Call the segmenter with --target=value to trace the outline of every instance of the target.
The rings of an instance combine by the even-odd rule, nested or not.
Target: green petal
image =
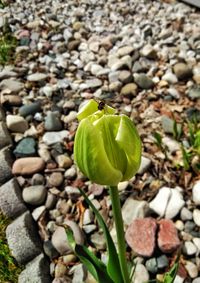
[[[85,118],[87,119],[83,119],[79,125],[75,138],[74,151],[74,155],[75,161],[81,171],[92,181],[99,184],[106,185],[117,185],[122,178],[122,173],[118,170],[113,167],[109,160],[106,152],[104,148],[103,138],[101,133],[97,127],[92,124],[89,118]]]
[[[109,160],[114,168],[120,170],[123,175],[126,171],[127,165],[127,159],[126,154],[125,154],[123,149],[121,149],[121,148],[116,140],[116,138],[121,119],[120,116],[114,115],[105,115],[97,121],[96,122],[96,128],[97,128],[102,132],[102,136],[104,144],[104,147]]]
[[[120,124],[118,129],[118,133],[116,137],[116,140],[124,151],[126,155],[128,164],[127,165],[126,171],[124,174],[122,182],[123,181],[128,180],[134,176],[137,172],[139,168],[141,161],[141,141],[136,128],[130,118],[124,115],[118,117],[120,117]]]
[[[78,120],[80,121],[85,118],[94,113],[97,111],[98,111],[98,104],[95,100],[91,99],[91,100],[81,108],[77,115]]]

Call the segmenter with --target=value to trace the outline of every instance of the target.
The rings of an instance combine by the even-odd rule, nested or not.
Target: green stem
[[[130,283],[129,275],[128,270],[126,258],[126,247],[124,233],[124,229],[121,211],[120,199],[119,198],[118,190],[117,186],[110,186],[109,189],[112,205],[113,216],[114,218],[117,236],[118,248],[119,258],[121,270],[124,281],[124,283]]]

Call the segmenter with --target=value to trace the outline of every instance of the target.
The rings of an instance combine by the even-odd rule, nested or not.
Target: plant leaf
[[[118,255],[115,246],[111,237],[108,229],[102,217],[98,211],[92,203],[88,198],[86,194],[79,188],[80,191],[88,205],[91,207],[95,214],[98,222],[102,229],[105,236],[106,242],[107,244],[108,256],[107,271],[109,275],[115,283],[124,283],[123,280]]]
[[[178,269],[179,264],[177,260],[176,261],[170,270],[170,271],[165,274],[164,278],[163,283],[173,283],[175,279]]]
[[[110,283],[114,283],[113,281],[108,274],[106,269],[106,265],[95,256],[87,247],[83,245],[79,245],[75,243],[75,241],[72,230],[68,227],[65,227],[65,229],[69,243],[73,249],[75,254],[77,255],[80,260],[85,266],[88,270],[99,283],[103,283],[107,282]]]

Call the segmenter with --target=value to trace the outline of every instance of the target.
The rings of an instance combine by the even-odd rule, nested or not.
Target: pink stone
[[[129,226],[126,232],[125,237],[128,244],[133,250],[136,253],[141,256],[149,257],[153,254],[155,247],[155,239],[156,229],[157,227],[156,220],[152,218],[147,218],[141,219],[137,218],[139,219],[134,219],[132,223]]]
[[[12,169],[12,173],[18,175],[18,174],[23,175],[28,175],[33,174],[39,172],[43,170],[45,166],[45,163],[42,158],[38,157],[28,157],[26,158],[21,158],[16,160],[13,165]]]
[[[161,251],[165,253],[170,253],[176,250],[180,245],[181,244],[179,239],[178,237],[177,230],[173,222],[174,221],[172,221],[168,219],[161,219],[159,222],[158,242],[158,245]]]

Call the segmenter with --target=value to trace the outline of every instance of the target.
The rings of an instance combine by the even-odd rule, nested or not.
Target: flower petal
[[[126,155],[128,164],[127,163],[127,168],[122,181],[128,180],[134,176],[138,170],[141,162],[141,141],[136,128],[133,123],[127,116],[123,115],[120,116],[120,124],[118,130],[117,137],[116,135],[116,140],[124,151]]]
[[[95,126],[91,122],[89,118],[84,118],[79,125],[75,138],[74,155],[75,161],[82,172],[92,181],[99,184],[106,185],[114,186],[118,184],[122,178],[122,174],[119,169],[114,168],[108,158],[107,154],[105,150],[101,131]]]

